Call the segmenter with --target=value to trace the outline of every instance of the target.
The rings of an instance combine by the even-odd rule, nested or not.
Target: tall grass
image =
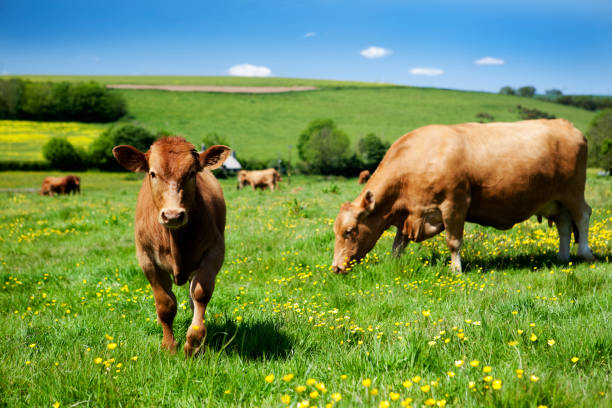
[[[463,255],[465,274],[455,275],[447,268],[449,257],[442,235],[422,244],[411,244],[401,259],[391,258],[392,231],[387,231],[365,261],[344,277],[329,272],[333,247],[332,223],[341,202],[354,198],[361,188],[355,180],[294,177],[290,186],[285,179],[279,192],[235,191],[235,180],[222,180],[228,209],[227,252],[207,314],[206,353],[190,360],[160,350],[161,328],[157,326],[153,298],[135,259],[132,216],[141,179],[131,174],[82,173],[82,196],[45,197],[4,190],[38,187],[45,173],[0,172],[0,320],[3,335],[0,344],[0,406],[166,406],[299,406],[357,406],[438,406],[575,407],[606,407],[612,405],[612,294],[610,257],[612,245],[612,181],[589,174],[586,197],[594,209],[591,225],[591,245],[598,259],[596,263],[557,264],[557,233],[534,219],[504,232],[468,224]],[[191,317],[185,287],[175,289],[180,304],[174,331],[182,344]]]

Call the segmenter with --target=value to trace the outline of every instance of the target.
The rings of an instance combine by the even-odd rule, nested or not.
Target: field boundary
[[[137,90],[159,90],[177,92],[202,92],[225,93],[263,94],[272,93],[300,92],[307,91],[318,90],[319,88],[311,86],[291,86],[287,87],[281,86],[214,86],[192,85],[148,85],[126,84],[109,84],[105,87],[112,89]]]

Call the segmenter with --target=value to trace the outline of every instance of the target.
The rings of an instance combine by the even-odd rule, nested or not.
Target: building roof
[[[233,151],[232,153],[225,161],[222,166],[224,168],[228,170],[238,170],[243,169],[241,165],[235,157]]]

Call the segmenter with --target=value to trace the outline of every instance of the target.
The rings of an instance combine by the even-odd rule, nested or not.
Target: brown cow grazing
[[[364,170],[360,172],[358,182],[359,184],[363,184],[367,182],[369,179],[371,175],[370,171],[368,170]]]
[[[265,189],[267,186],[273,192],[277,187],[277,183],[281,181],[281,177],[277,170],[273,168],[269,168],[264,170],[258,170],[250,171],[242,170],[238,172],[237,177],[238,180],[237,189],[241,189],[248,185],[254,190],[257,188]]]
[[[43,182],[41,188],[40,195],[47,195],[52,196],[55,194],[59,194],[80,193],[80,179],[78,176],[70,175],[60,177],[46,177]]]
[[[172,290],[172,284],[182,285],[190,280],[189,294],[194,306],[193,321],[187,332],[184,348],[186,356],[198,352],[206,332],[204,322],[206,307],[213,293],[216,276],[223,263],[225,250],[224,233],[226,218],[226,208],[221,186],[210,170],[220,167],[231,151],[227,146],[215,145],[198,154],[192,144],[180,137],[168,137],[156,141],[145,154],[131,146],[118,146],[113,149],[114,156],[123,167],[134,172],[147,172],[138,197],[135,218],[135,241],[139,263],[153,290],[158,318],[163,330],[162,346],[174,352],[176,347],[172,326],[177,310],[177,302]]]
[[[375,173],[355,200],[343,204],[334,224],[335,240],[333,271],[343,274],[351,264],[365,256],[373,247],[383,232],[392,225],[398,229],[392,248],[395,255],[400,255],[409,241],[420,242],[446,230],[446,239],[451,255],[451,265],[454,270],[461,271],[460,251],[465,221],[506,230],[534,215],[543,216],[556,224],[560,238],[558,258],[562,261],[568,261],[572,225],[577,229],[578,255],[587,260],[595,259],[588,245],[588,229],[591,210],[584,198],[586,172],[587,142],[584,136],[565,119],[483,124],[469,123],[449,126],[435,125],[419,128],[401,137],[390,147]]]

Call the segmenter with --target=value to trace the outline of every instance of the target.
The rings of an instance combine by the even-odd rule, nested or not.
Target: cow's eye
[[[348,228],[344,233],[344,238],[348,238],[354,231],[354,229],[352,228]]]
[[[150,171],[150,177],[153,178],[151,179],[156,178],[156,173],[154,171]]]

